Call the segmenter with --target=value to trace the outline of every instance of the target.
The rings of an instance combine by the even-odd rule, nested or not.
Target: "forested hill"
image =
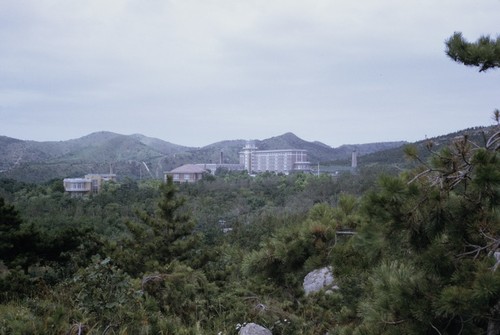
[[[238,155],[247,140],[230,140],[218,142],[199,148],[183,146],[138,134],[125,135],[102,131],[94,133],[77,139],[45,142],[27,141],[0,136],[0,177],[9,178],[30,182],[42,182],[57,178],[81,176],[88,173],[105,173],[111,170],[121,177],[140,178],[161,178],[163,172],[187,163],[219,163],[222,152],[224,163],[238,163]],[[291,133],[285,134],[267,139],[253,141],[260,150],[281,149],[308,149],[309,160],[313,163],[349,158],[354,146],[344,146],[333,148],[321,142],[308,142]],[[386,142],[388,143],[362,144],[355,146],[360,154],[366,154],[389,148],[400,147],[405,142]]]
[[[363,155],[391,148],[395,148],[403,146],[406,142],[401,141],[397,142],[372,143],[352,145],[343,145],[337,148],[333,148],[323,143],[317,141],[311,142],[302,139],[292,133],[289,132],[282,135],[262,140],[252,140],[255,146],[260,150],[291,149],[300,149],[307,150],[308,154],[308,158],[311,163],[319,163],[342,159],[350,159],[352,151],[356,149],[360,155]],[[246,143],[248,141],[242,140],[235,140],[231,141],[224,141],[215,143],[199,149],[194,152],[195,157],[204,159],[203,162],[218,162],[220,158],[220,154],[222,151],[225,163],[238,162],[238,154]]]
[[[330,161],[333,157],[334,159],[345,158],[350,158],[353,150],[357,150],[359,155],[363,155],[388,149],[402,147],[406,142],[401,141],[395,142],[372,143],[362,144],[343,145],[337,148],[332,148],[323,143],[317,141],[313,142],[308,142],[301,139],[291,133],[286,133],[286,134],[268,139],[263,141],[257,141],[257,146],[261,149],[266,150],[277,149],[298,148],[308,150],[308,154],[309,160],[313,163]]]
[[[222,154],[224,163],[238,163],[238,154],[246,143],[243,139],[221,141],[199,148],[184,146],[139,134],[125,135],[101,131],[77,139],[45,142],[28,141],[0,136],[0,178],[9,178],[29,182],[44,182],[57,178],[82,176],[88,173],[106,173],[111,170],[122,178],[142,179],[151,178],[161,178],[164,172],[186,163],[219,163]],[[319,141],[310,142],[302,139],[290,132],[263,140],[252,140],[259,150],[284,149],[304,149],[308,151],[308,157],[311,163],[326,165],[348,165],[353,150],[358,151],[360,165],[373,164],[394,165],[403,166],[405,162],[404,148],[407,142],[388,142],[361,144],[348,144],[333,148]],[[475,127],[420,141],[414,143],[421,157],[425,158],[430,153],[426,148],[430,142],[435,150],[459,136],[466,134],[474,142],[480,144],[484,141],[484,134],[490,132],[493,127]]]
[[[495,126],[491,126],[487,127],[473,127],[447,134],[425,139],[411,144],[415,149],[418,156],[424,161],[428,159],[432,152],[438,152],[444,147],[466,136],[468,140],[477,145],[483,147],[485,144],[487,138],[492,135],[495,130]],[[358,163],[366,165],[378,164],[407,167],[409,162],[404,152],[405,146],[400,146],[374,152],[365,155]],[[345,160],[343,161],[334,162],[337,164],[346,164]]]
[[[167,156],[171,156],[190,149],[186,147],[141,135],[123,135],[110,132],[97,132],[80,138],[64,141],[39,142],[33,141],[24,141],[0,136],[0,154],[3,158],[0,164],[0,176],[33,182],[42,181],[69,176],[79,176],[89,173],[105,173],[111,170],[116,173],[133,177],[140,176],[143,172],[149,174],[142,162],[147,163],[152,174],[159,169],[158,162]]]

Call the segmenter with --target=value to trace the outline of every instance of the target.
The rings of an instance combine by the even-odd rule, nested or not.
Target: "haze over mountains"
[[[246,143],[243,139],[222,141],[199,148],[188,147],[149,137],[140,134],[126,135],[102,131],[76,139],[61,141],[38,142],[21,140],[0,135],[0,178],[12,178],[28,182],[43,182],[57,178],[82,176],[88,173],[106,173],[111,171],[121,178],[129,177],[134,179],[151,178],[161,178],[164,172],[186,163],[219,163],[222,151],[224,163],[239,163],[238,154]],[[372,162],[376,161],[376,157],[383,157],[389,154],[402,160],[404,141],[347,145],[334,148],[320,142],[308,142],[291,133],[286,133],[282,135],[262,140],[254,140],[255,145],[261,150],[280,149],[304,149],[308,151],[309,161],[313,164],[327,165],[331,162],[350,159],[352,151],[356,149],[360,157],[365,156]],[[456,136],[464,131],[445,136]]]

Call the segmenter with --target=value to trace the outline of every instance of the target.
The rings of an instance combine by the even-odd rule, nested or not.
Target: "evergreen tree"
[[[19,251],[19,234],[21,223],[18,211],[12,206],[5,203],[4,199],[0,197],[0,257],[7,265],[14,259]]]
[[[169,176],[166,183],[160,186],[161,195],[161,199],[158,205],[159,209],[158,218],[150,218],[146,219],[153,231],[155,237],[150,245],[150,252],[161,260],[168,263],[174,260],[187,260],[189,251],[193,249],[196,244],[199,240],[200,236],[194,232],[195,223],[188,214],[181,210],[185,202],[185,198],[177,196],[178,188],[173,184],[173,179]]]
[[[138,274],[150,271],[155,271],[175,260],[180,261],[187,261],[200,237],[194,230],[195,222],[182,209],[185,199],[177,195],[178,190],[170,176],[165,184],[160,185],[161,198],[158,204],[158,209],[155,215],[142,212],[140,216],[141,222],[128,222],[127,226],[132,236],[117,243],[112,241],[110,245],[112,258],[130,274]]]
[[[334,262],[340,278],[340,287],[352,286],[346,292],[354,295],[348,303],[351,309],[361,312],[355,332],[365,334],[485,334],[499,334],[500,274],[496,270],[495,255],[500,244],[500,163],[497,147],[492,143],[497,143],[500,135],[497,131],[482,149],[465,138],[456,141],[447,148],[435,154],[429,163],[423,168],[396,178],[382,177],[378,191],[366,195],[362,209],[364,218],[356,236],[345,245],[335,250],[336,258]],[[358,257],[353,264],[345,261],[354,257]],[[352,287],[363,288],[356,293]]]
[[[287,226],[275,231],[273,235],[262,241],[259,249],[248,253],[242,262],[242,270],[245,275],[257,278],[264,282],[272,281],[278,285],[300,291],[302,278],[310,271],[328,265],[330,252],[335,242],[335,233],[336,223],[334,209],[328,205],[323,203],[314,205],[309,212],[308,218],[302,222],[288,222]]]
[[[480,72],[486,71],[486,70],[500,67],[500,36],[495,39],[485,36],[480,37],[476,42],[469,42],[464,38],[460,32],[455,32],[446,42],[446,54],[452,59],[457,62],[465,64],[463,65],[480,67]]]
[[[35,263],[38,258],[38,253],[37,246],[40,240],[39,234],[35,229],[33,225],[27,225],[23,226],[19,213],[14,206],[7,204],[4,199],[0,196],[0,259],[6,265],[10,267],[20,266],[26,270],[30,264]]]

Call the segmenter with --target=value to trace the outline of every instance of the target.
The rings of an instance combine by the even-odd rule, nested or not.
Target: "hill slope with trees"
[[[55,178],[76,177],[91,173],[106,173],[111,170],[121,178],[144,179],[162,179],[163,172],[188,163],[219,163],[222,155],[225,163],[231,163],[235,164],[239,162],[239,153],[247,141],[241,140],[222,141],[200,148],[186,147],[138,134],[130,135],[124,135],[108,132],[97,132],[78,139],[55,142],[44,142],[26,141],[5,137],[0,137],[0,154],[4,158],[0,164],[0,177],[11,178],[29,182],[44,182]],[[256,142],[259,149],[263,150],[276,149],[308,149],[310,162],[319,162],[348,157],[349,153],[343,148],[335,149],[318,142],[307,142],[290,133]],[[361,154],[368,153],[391,147],[401,146],[404,142],[390,142],[382,144],[362,144],[358,146]]]

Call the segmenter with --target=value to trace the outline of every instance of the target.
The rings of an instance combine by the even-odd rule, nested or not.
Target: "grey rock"
[[[239,335],[272,335],[272,332],[268,329],[264,327],[254,323],[249,323],[239,329]]]
[[[332,290],[340,288],[334,283],[334,279],[331,267],[325,267],[323,268],[314,270],[307,274],[305,278],[304,277],[303,288],[306,295],[317,292],[323,289],[327,289]]]
[[[495,272],[500,264],[500,252],[496,251],[495,253],[494,251],[494,257],[496,261],[496,262],[493,268],[493,272]]]

